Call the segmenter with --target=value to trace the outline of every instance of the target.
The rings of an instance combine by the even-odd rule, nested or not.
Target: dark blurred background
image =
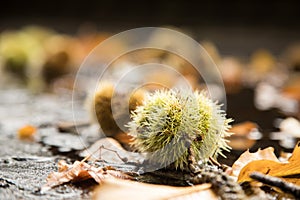
[[[257,0],[251,1],[223,1],[219,0],[205,1],[181,1],[177,0],[169,1],[159,1],[155,0],[149,1],[134,0],[130,1],[118,1],[114,0],[94,1],[85,1],[81,0],[77,1],[72,0],[60,1],[49,1],[29,0],[25,1],[9,0],[3,0],[0,7],[1,28],[5,28],[6,22],[13,22],[17,21],[37,23],[41,23],[45,20],[54,23],[54,22],[61,23],[67,21],[75,24],[87,21],[109,25],[152,26],[160,25],[193,26],[211,25],[218,26],[258,26],[295,27],[299,28],[300,6],[300,1],[288,1],[276,0],[261,1]]]
[[[158,26],[171,25],[182,28],[188,28],[193,34],[194,38],[201,40],[210,40],[214,42],[223,54],[242,55],[246,56],[250,54],[255,50],[259,48],[266,48],[271,50],[275,54],[281,53],[284,48],[294,42],[299,40],[300,30],[300,1],[281,1],[283,0],[263,1],[256,0],[252,1],[223,1],[219,0],[205,1],[181,1],[177,0],[171,1],[143,1],[139,0],[125,1],[108,0],[102,1],[85,1],[81,0],[77,1],[72,0],[60,1],[48,1],[30,0],[26,1],[8,0],[2,0],[0,8],[0,31],[13,28],[18,28],[30,24],[48,26],[62,32],[72,33],[77,31],[82,24],[91,24],[101,31],[111,31],[116,32],[130,28],[146,26]]]

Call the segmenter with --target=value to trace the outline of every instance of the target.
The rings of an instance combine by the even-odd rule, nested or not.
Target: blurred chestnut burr
[[[120,138],[125,139],[119,134],[126,130],[125,124],[126,125],[130,119],[130,113],[135,110],[136,107],[142,103],[144,96],[145,92],[143,90],[139,90],[135,91],[131,94],[127,94],[126,91],[116,91],[114,84],[110,82],[101,82],[97,90],[92,98],[90,105],[88,105],[91,111],[92,117],[96,119],[106,136],[112,136],[116,135]],[[127,98],[130,101],[126,101]]]
[[[2,79],[1,77],[1,82],[6,83],[18,83],[30,89],[31,91],[36,92],[48,90],[50,85],[58,78],[60,78],[67,74],[72,74],[79,68],[84,59],[94,47],[109,36],[109,34],[96,33],[77,36],[73,36],[65,34],[61,34],[47,28],[36,26],[28,26],[18,30],[4,31],[0,36],[0,64]]]
[[[3,32],[0,36],[0,53],[1,61],[0,66],[4,76],[5,80],[0,80],[9,83],[14,83],[16,82],[24,85],[28,84],[29,80],[32,75],[31,71],[35,71],[40,67],[42,63],[45,58],[45,54],[43,46],[45,41],[49,36],[53,34],[53,31],[41,27],[29,26],[22,29],[18,31],[7,31]]]

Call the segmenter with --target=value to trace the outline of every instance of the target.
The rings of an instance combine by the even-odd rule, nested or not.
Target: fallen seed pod
[[[129,129],[129,133],[133,138],[132,146],[138,151],[148,153],[148,158],[151,163],[157,165],[166,166],[170,164],[174,164],[175,168],[179,168],[182,170],[188,169],[190,154],[194,157],[196,163],[207,163],[210,157],[215,157],[220,154],[223,155],[221,151],[230,149],[225,138],[231,134],[227,131],[230,126],[231,119],[226,119],[224,111],[221,110],[219,105],[214,102],[203,92],[197,92],[185,94],[176,90],[171,90],[167,91],[163,90],[147,96],[142,106],[139,106],[132,114],[132,120],[128,125]]]

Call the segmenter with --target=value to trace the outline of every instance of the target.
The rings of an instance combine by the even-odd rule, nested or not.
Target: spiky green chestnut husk
[[[145,91],[141,90],[136,91],[132,94],[123,93],[115,91],[115,87],[113,83],[107,82],[101,82],[99,89],[95,93],[92,102],[91,108],[91,112],[94,113],[97,120],[102,129],[107,136],[113,136],[118,133],[122,132],[128,128],[124,126],[128,123],[129,119],[130,120],[128,115],[132,111],[139,105],[141,105],[144,97]],[[113,116],[112,106],[114,108],[116,113],[115,112]],[[125,101],[129,98],[129,102]],[[115,99],[113,100],[113,95]],[[118,122],[119,124],[115,123]]]
[[[198,162],[207,163],[210,157],[215,158],[219,154],[223,155],[222,150],[230,150],[225,137],[231,135],[228,131],[230,125],[231,119],[226,119],[226,115],[219,105],[208,97],[207,93],[198,91],[186,93],[176,90],[171,90],[167,91],[163,90],[148,95],[145,99],[142,105],[138,107],[132,114],[132,120],[128,125],[129,129],[129,133],[133,138],[132,146],[139,152],[146,152],[151,163],[160,165],[166,167],[172,165],[182,170],[187,169],[191,156]]]

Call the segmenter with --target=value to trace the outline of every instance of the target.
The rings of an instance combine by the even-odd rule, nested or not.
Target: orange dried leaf
[[[300,179],[298,178],[285,178],[287,177],[283,178],[286,182],[289,182],[296,185],[300,186]]]
[[[269,160],[256,160],[247,164],[240,172],[238,178],[238,182],[240,182],[251,181],[250,174],[254,172],[258,172],[271,175],[269,171],[273,170],[280,165],[280,163],[275,161]]]
[[[297,162],[298,161],[299,163],[300,155],[300,143],[299,141],[293,151],[292,155],[291,156],[288,160],[290,162]]]
[[[295,178],[284,178],[287,176],[297,175],[300,174],[300,142],[298,142],[298,143],[294,149],[294,150],[291,157],[289,158],[288,162],[284,163],[277,161],[266,159],[253,161],[247,164],[240,172],[238,178],[238,182],[251,181],[251,179],[249,175],[254,172],[259,172],[265,174],[272,175],[270,176],[282,177],[284,180],[299,184],[299,179]]]

